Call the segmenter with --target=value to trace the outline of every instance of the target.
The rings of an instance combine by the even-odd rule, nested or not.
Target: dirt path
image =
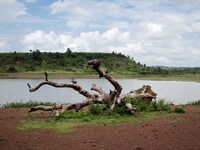
[[[188,113],[154,120],[136,125],[129,123],[123,123],[119,125],[115,126],[94,125],[77,127],[73,133],[58,133],[51,131],[47,130],[27,131],[18,131],[15,127],[15,123],[24,118],[28,116],[27,109],[0,109],[0,150],[60,150],[105,150],[161,150],[200,150],[200,107],[190,106],[186,106],[186,112]]]

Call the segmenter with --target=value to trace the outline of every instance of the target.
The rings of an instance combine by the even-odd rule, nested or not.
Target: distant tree
[[[72,56],[72,50],[69,48],[68,47],[66,53],[68,57]]]
[[[42,60],[42,58],[40,50],[36,49],[36,50],[32,52],[32,55],[33,59],[39,62],[43,61]]]
[[[16,68],[12,66],[9,66],[7,70],[7,72],[8,72],[12,73],[17,72]]]

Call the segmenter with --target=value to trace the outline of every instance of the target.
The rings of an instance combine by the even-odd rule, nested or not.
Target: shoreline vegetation
[[[183,107],[176,107],[172,109],[168,103],[164,102],[164,100],[157,101],[153,101],[149,103],[147,103],[138,98],[134,99],[126,99],[137,108],[135,112],[132,114],[128,113],[125,108],[121,107],[115,107],[112,111],[109,109],[104,109],[105,107],[99,104],[92,103],[86,108],[88,109],[82,109],[81,111],[77,112],[70,110],[66,110],[62,112],[57,116],[53,116],[47,120],[48,119],[30,119],[22,120],[19,124],[18,122],[17,128],[20,130],[43,129],[52,129],[59,132],[67,132],[72,130],[72,127],[74,127],[78,125],[97,124],[109,124],[114,125],[118,123],[125,122],[131,122],[135,123],[143,121],[151,120],[162,116],[166,116],[167,114],[178,113],[185,113],[185,111]],[[29,107],[32,105],[38,104],[38,102],[31,102],[27,103],[22,103],[8,104],[3,107],[5,108],[12,108]],[[56,113],[56,109],[55,112],[53,109],[53,113]],[[53,103],[49,103],[50,106]],[[36,112],[32,113],[30,114],[35,114]],[[68,125],[66,127],[66,121]],[[55,123],[59,124],[55,126]],[[43,124],[43,126],[40,125]]]
[[[165,81],[185,81],[196,82],[200,82],[200,75],[198,74],[192,74],[174,75],[123,75],[111,74],[114,78],[119,79],[133,79],[146,80]],[[0,73],[0,79],[43,79],[44,77],[44,73],[40,72],[41,73],[31,72],[29,73]],[[64,79],[69,78],[69,79],[73,77],[73,78],[80,79],[88,78],[95,79],[99,78],[98,75],[94,74],[86,75],[82,74],[78,74],[60,73],[47,73],[49,74],[49,78],[54,79]]]
[[[78,125],[100,124],[109,125],[115,125],[119,123],[125,122],[136,123],[144,122],[150,120],[161,117],[172,115],[176,113],[186,113],[184,107],[185,106],[177,106],[171,105],[167,103],[163,100],[157,101],[153,101],[149,104],[139,99],[129,99],[129,101],[135,105],[137,109],[134,114],[130,114],[124,113],[124,108],[117,107],[112,111],[108,110],[104,110],[102,106],[98,104],[91,103],[87,109],[82,110],[78,112],[75,112],[71,110],[67,110],[63,112],[58,116],[54,116],[47,112],[51,117],[39,119],[30,117],[27,119],[22,120],[16,125],[17,129],[22,131],[38,129],[50,129],[59,132],[70,132]],[[31,101],[27,103],[20,102],[22,103],[12,103],[5,105],[1,108],[26,108],[40,104],[37,102]],[[38,115],[41,113],[44,115],[42,111],[29,114],[29,115]],[[53,105],[52,103],[48,103],[48,105]],[[195,104],[200,102],[196,101]]]
[[[43,79],[45,70],[49,74],[49,78],[98,78],[95,71],[87,64],[88,60],[97,59],[102,63],[102,69],[109,71],[109,75],[113,76],[115,78],[126,78],[148,80],[164,80],[169,81],[173,80],[186,81],[191,81],[200,82],[200,67],[180,67],[158,66],[149,66],[140,62],[136,62],[133,57],[123,55],[123,54],[114,52],[110,53],[104,53],[72,52],[70,48],[68,48],[65,53],[61,53],[57,52],[54,53],[50,52],[42,52],[38,49],[34,50],[30,50],[30,52],[23,53],[17,52],[4,53],[0,53],[0,78],[16,78],[39,79]]]

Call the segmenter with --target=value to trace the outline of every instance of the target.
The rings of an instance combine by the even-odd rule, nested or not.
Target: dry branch
[[[135,91],[131,91],[131,92],[122,97],[120,97],[120,96],[122,89],[121,85],[108,74],[108,71],[101,69],[100,68],[100,64],[101,64],[99,60],[94,59],[88,62],[88,65],[92,66],[93,69],[98,73],[100,78],[103,77],[109,81],[114,87],[114,91],[110,91],[110,93],[106,93],[101,87],[97,87],[96,84],[92,84],[91,90],[98,92],[98,94],[92,94],[85,90],[79,85],[78,85],[76,80],[72,77],[72,84],[62,83],[58,83],[51,81],[48,80],[48,75],[45,71],[45,80],[37,85],[37,86],[33,87],[28,83],[27,83],[30,92],[34,92],[38,90],[41,86],[47,85],[52,86],[58,88],[71,88],[83,95],[86,98],[81,102],[72,104],[55,106],[39,106],[33,107],[28,111],[30,112],[39,110],[50,111],[51,111],[59,109],[66,110],[75,109],[73,110],[78,111],[82,108],[88,105],[92,102],[97,103],[104,104],[109,100],[113,101],[113,104],[109,107],[114,110],[115,105],[122,105],[126,107],[129,112],[133,113],[135,109],[135,107],[130,104],[125,102],[125,98],[131,98],[142,97],[151,101],[152,99],[156,97],[156,94],[152,91],[150,86],[145,84],[142,88]]]

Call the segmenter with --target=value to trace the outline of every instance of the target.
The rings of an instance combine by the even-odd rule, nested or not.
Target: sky
[[[117,52],[133,58],[138,62],[151,66],[163,66],[186,67],[200,67],[200,0],[113,0],[0,0],[0,52],[27,52],[38,49],[42,52],[64,52],[69,48],[74,52]]]

